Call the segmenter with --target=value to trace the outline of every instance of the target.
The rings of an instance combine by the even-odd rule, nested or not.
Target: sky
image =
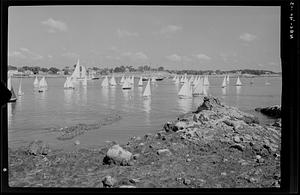
[[[212,6],[110,6],[101,5],[97,6],[17,6],[9,7],[8,18],[8,64],[20,67],[25,65],[51,68],[52,66],[60,68],[74,65],[79,58],[80,64],[89,67],[110,68],[122,65],[131,65],[135,67],[142,65],[150,65],[154,67],[162,66],[167,69],[178,70],[184,69],[207,70],[263,69],[281,72],[280,45],[280,7],[272,6],[259,7],[255,6],[230,7]]]

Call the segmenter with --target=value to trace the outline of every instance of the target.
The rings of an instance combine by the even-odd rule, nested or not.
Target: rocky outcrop
[[[48,145],[43,142],[44,141],[38,140],[36,140],[32,142],[28,145],[27,149],[27,153],[31,155],[47,155],[50,151],[51,153],[51,151]]]
[[[280,187],[281,178],[280,167],[281,137],[281,123],[279,119],[274,125],[261,126],[253,115],[242,112],[236,108],[224,105],[215,97],[205,97],[203,103],[198,108],[196,112],[186,114],[173,121],[168,122],[164,125],[157,132],[140,137],[131,137],[127,144],[121,145],[112,142],[100,148],[90,149],[78,149],[72,152],[60,152],[49,156],[25,154],[21,151],[9,151],[9,171],[10,177],[9,185],[13,187],[22,187],[26,186],[35,187],[89,187],[100,188],[104,187],[115,188],[276,188]]]
[[[104,157],[103,162],[105,164],[110,164],[125,165],[129,165],[130,159],[131,161],[132,153],[126,150],[125,150],[117,144],[117,145],[112,146],[107,152],[106,156]]]
[[[279,105],[273,105],[275,106],[271,106],[262,108],[255,108],[255,111],[261,112],[261,113],[266,115],[270,117],[277,118],[281,118],[281,106]]]

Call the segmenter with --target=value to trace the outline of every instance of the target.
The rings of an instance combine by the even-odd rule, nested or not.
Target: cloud
[[[14,52],[9,52],[8,56],[10,57],[14,57],[21,58],[25,59],[27,57],[25,55],[18,51],[12,51]]]
[[[72,58],[78,58],[79,56],[79,55],[73,52],[67,52],[62,54],[63,57]]]
[[[20,48],[20,51],[15,51],[11,53],[9,53],[10,58],[11,57],[15,57],[25,59],[37,60],[44,59],[42,58],[44,57],[39,54],[30,50],[27,48]]]
[[[117,32],[117,34],[119,38],[128,37],[138,37],[139,35],[139,33],[135,32],[130,32],[126,30],[124,30],[118,29]]]
[[[147,60],[149,59],[147,55],[145,53],[141,52],[131,53],[133,52],[123,52],[121,55],[121,56],[130,58],[131,60],[136,61],[143,60]]]
[[[193,56],[200,60],[210,60],[211,58],[205,54],[197,54]]]
[[[111,60],[120,60],[120,57],[108,55],[109,56],[105,56],[106,59]]]
[[[169,25],[164,27],[159,31],[154,34],[170,34],[175,33],[183,29],[181,28],[183,27],[176,25]]]
[[[51,33],[55,33],[59,31],[64,32],[68,30],[67,26],[64,22],[57,20],[55,20],[51,18],[48,18],[50,19],[40,22],[44,25],[48,27],[48,32]]]
[[[245,34],[240,35],[239,38],[240,39],[247,42],[250,42],[256,39],[256,36],[248,33],[243,33]]]
[[[173,55],[166,56],[166,57],[168,60],[178,62],[182,60],[182,57],[176,54],[171,54]]]

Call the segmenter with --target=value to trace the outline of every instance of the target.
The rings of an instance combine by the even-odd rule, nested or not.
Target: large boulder
[[[33,141],[28,145],[27,150],[26,150],[28,154],[33,155],[46,155],[51,151],[48,145],[43,142],[44,141],[39,140],[35,140]]]
[[[214,106],[215,107],[218,107],[223,106],[218,98],[211,96],[205,96],[203,99],[203,103],[198,107],[196,113],[198,113],[202,111],[203,110],[212,110]]]
[[[262,108],[255,108],[255,111],[261,112],[261,113],[266,115],[270,117],[277,118],[281,118],[281,106],[279,105],[273,105],[275,106],[271,106]]]
[[[103,164],[113,164],[127,166],[125,165],[130,165],[130,161],[132,156],[132,153],[124,149],[117,144],[113,146],[108,150],[106,155],[103,160]]]

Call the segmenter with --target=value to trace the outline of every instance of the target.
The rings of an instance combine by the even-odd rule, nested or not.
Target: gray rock
[[[255,112],[256,111],[260,112],[268,116],[276,118],[281,118],[281,106],[279,105],[273,105],[275,106],[271,106],[262,108],[255,108]]]
[[[230,148],[232,148],[242,151],[244,151],[244,146],[240,144],[233,144],[235,145],[231,145]]]
[[[180,121],[176,123],[175,126],[176,128],[174,129],[180,130],[184,129],[188,126],[187,125],[185,122],[181,121]]]
[[[32,142],[31,142],[27,148],[27,153],[31,155],[47,155],[50,151],[51,153],[51,151],[48,145],[44,143],[42,143],[44,142],[40,140],[36,140]]]
[[[233,140],[234,140],[235,143],[240,143],[241,141],[240,137],[238,136],[234,136]]]
[[[124,165],[128,165],[129,162],[132,156],[132,153],[124,149],[118,145],[113,145],[108,151],[106,155],[103,160],[103,163],[106,164],[111,164]]]
[[[166,155],[168,156],[172,155],[171,151],[168,149],[161,149],[157,151],[157,154],[160,155]]]
[[[109,176],[105,176],[102,181],[103,185],[106,187],[112,187],[115,183],[116,185],[117,180],[114,178],[108,175]]]
[[[135,160],[137,160],[140,156],[140,154],[135,154],[131,157]]]

